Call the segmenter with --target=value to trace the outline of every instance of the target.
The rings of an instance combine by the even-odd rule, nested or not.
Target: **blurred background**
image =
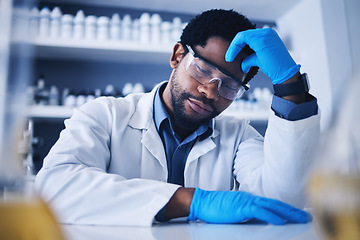
[[[5,148],[12,131],[9,124],[16,125],[7,114],[10,104],[25,102],[27,107],[23,112],[19,110],[25,131],[15,136],[21,136],[21,152],[29,172],[35,174],[42,165],[42,161],[64,127],[63,121],[71,116],[73,109],[90,100],[99,96],[124,96],[131,92],[149,92],[156,83],[168,79],[171,72],[169,60],[174,43],[178,41],[182,30],[191,18],[202,11],[214,8],[233,9],[243,14],[256,24],[258,28],[269,27],[274,28],[279,34],[296,62],[302,64],[301,71],[308,73],[310,80],[310,93],[317,97],[322,116],[322,130],[328,129],[340,107],[344,93],[360,63],[359,44],[360,40],[359,27],[359,0],[241,0],[237,1],[229,0],[218,1],[184,0],[180,2],[160,0],[135,0],[129,1],[107,0],[45,0],[31,1],[1,0],[0,81],[1,145]],[[236,101],[224,114],[231,114],[249,118],[261,134],[265,133],[273,89],[271,83],[263,73],[259,73],[250,83],[252,89],[241,99]]]
[[[11,203],[12,194],[23,190],[23,176],[32,181],[34,176],[41,167],[44,158],[64,127],[64,120],[70,117],[74,109],[99,96],[125,96],[132,92],[148,92],[157,83],[168,79],[171,72],[169,61],[173,46],[179,39],[182,30],[190,19],[203,11],[214,8],[233,9],[245,15],[260,28],[271,27],[277,31],[296,62],[301,64],[301,71],[308,73],[310,80],[310,93],[317,97],[321,113],[321,127],[323,135],[318,152],[314,154],[315,169],[309,184],[309,192],[320,227],[327,233],[327,239],[360,239],[360,109],[358,105],[360,93],[360,27],[360,0],[354,0],[206,0],[184,0],[180,2],[161,0],[101,0],[0,0],[0,187],[1,199],[0,229],[5,237],[7,230],[17,235],[20,230],[28,236],[22,226],[30,226],[27,231],[40,233],[42,229],[49,229],[59,236],[57,226],[42,203],[25,217],[23,208]],[[261,134],[265,134],[273,90],[271,82],[261,71],[250,83],[251,88],[241,99],[237,100],[223,113],[248,118]],[[43,222],[32,221],[42,210],[44,214]],[[46,236],[38,239],[59,239]],[[16,225],[21,228],[11,228]]]

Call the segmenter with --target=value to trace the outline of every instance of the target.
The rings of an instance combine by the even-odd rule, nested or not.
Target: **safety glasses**
[[[243,93],[249,89],[249,85],[244,83],[232,74],[227,71],[219,66],[217,66],[213,63],[197,54],[189,45],[185,45],[191,54],[188,59],[186,66],[187,72],[198,82],[203,85],[218,81],[218,94],[223,97],[229,100],[234,100],[240,97]]]

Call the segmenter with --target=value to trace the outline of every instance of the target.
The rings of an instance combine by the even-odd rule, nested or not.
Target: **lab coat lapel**
[[[167,170],[166,157],[163,145],[160,137],[156,129],[155,124],[153,118],[153,103],[155,94],[157,87],[155,87],[151,92],[143,95],[139,100],[137,105],[136,110],[129,122],[129,125],[134,128],[141,129],[143,132],[141,142],[143,145],[160,164],[167,175]],[[146,161],[150,161],[150,159],[146,159]]]
[[[189,164],[193,161],[204,155],[215,148],[216,146],[215,142],[212,140],[215,138],[219,135],[219,131],[216,129],[214,127],[215,120],[213,118],[213,132],[211,136],[205,139],[200,141],[199,139],[197,140],[189,154],[187,161],[187,164]]]
[[[197,140],[190,152],[186,162],[184,174],[185,178],[185,183],[184,181],[185,186],[189,186],[193,187],[198,186],[199,183],[196,180],[196,175],[199,157],[203,156],[211,151],[216,147],[216,143],[214,142],[214,138],[215,138],[219,135],[219,131],[215,129],[214,130],[213,135],[201,141]],[[209,157],[209,159],[203,159],[204,161],[208,161],[213,158]]]
[[[137,103],[135,112],[129,121],[129,126],[130,126],[137,129],[149,129],[151,124],[154,124],[153,115],[153,105],[155,94],[157,90],[164,82],[163,82],[154,87],[154,89],[149,93],[143,94]]]
[[[160,137],[155,127],[155,124],[152,124],[150,128],[146,130],[141,141],[141,142],[146,149],[158,160],[161,165],[167,176],[167,167],[165,151]]]

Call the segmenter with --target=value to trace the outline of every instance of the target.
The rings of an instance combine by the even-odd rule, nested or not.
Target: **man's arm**
[[[306,181],[312,165],[312,155],[320,134],[319,115],[315,98],[306,92],[307,88],[300,88],[301,84],[295,84],[296,90],[290,91],[283,91],[282,97],[274,96],[272,106],[275,114],[270,114],[268,125],[263,144],[259,142],[257,148],[251,139],[243,141],[237,149],[238,154],[235,161],[234,172],[236,178],[240,183],[240,189],[285,201],[299,207],[303,207],[306,203],[305,193]],[[300,65],[295,63],[280,38],[273,29],[255,29],[239,32],[231,43],[226,54],[226,61],[232,61],[245,45],[249,46],[255,53],[245,58],[241,65],[243,72],[248,72],[251,67],[259,67],[269,78],[275,86],[283,86],[300,80]],[[255,158],[253,150],[264,156]],[[285,96],[289,93],[302,92],[304,93]],[[289,86],[279,88],[289,90]]]
[[[190,208],[194,193],[195,189],[196,188],[188,188],[180,187],[174,194],[169,201],[166,206],[165,214],[165,218],[169,220],[172,219],[182,217],[187,217],[190,213]]]

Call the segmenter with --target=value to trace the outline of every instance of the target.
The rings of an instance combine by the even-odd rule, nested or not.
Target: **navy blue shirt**
[[[156,127],[162,140],[166,155],[168,174],[168,182],[184,186],[184,170],[186,162],[187,157],[192,147],[197,139],[202,140],[206,138],[212,134],[212,121],[210,120],[205,124],[202,125],[196,130],[186,138],[182,141],[178,134],[174,132],[174,127],[169,115],[161,99],[159,92],[162,92],[166,85],[165,83],[157,90],[154,101],[154,118]]]

